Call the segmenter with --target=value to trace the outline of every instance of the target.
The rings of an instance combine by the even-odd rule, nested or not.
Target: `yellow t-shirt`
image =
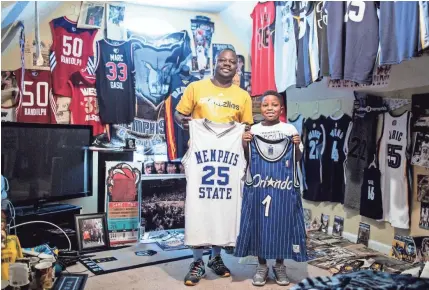
[[[22,250],[20,244],[18,237],[14,235],[8,235],[6,241],[6,248],[1,250],[1,274],[2,280],[9,280],[9,264],[15,262],[17,258],[22,258],[23,256]]]
[[[245,91],[239,87],[233,84],[228,88],[223,88],[215,86],[209,78],[191,83],[187,88],[186,88],[180,101],[176,108],[178,112],[184,115],[190,115],[194,119],[201,119],[205,118],[213,122],[224,123],[234,121],[242,123],[253,124],[252,109],[252,103],[250,95]]]

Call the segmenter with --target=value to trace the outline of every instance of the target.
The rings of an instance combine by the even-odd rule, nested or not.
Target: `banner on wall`
[[[105,209],[107,216],[108,230],[110,241],[110,246],[116,246],[124,244],[135,243],[139,240],[139,235],[141,212],[141,196],[140,192],[141,172],[142,162],[106,162],[106,163],[106,182]]]
[[[169,88],[171,76],[180,72],[181,67],[191,59],[190,39],[186,31],[181,31],[158,38],[154,39],[136,34],[131,34],[129,38],[133,42],[135,70],[136,70],[135,80],[135,84],[137,103],[137,113],[134,121],[130,124],[118,124],[112,125],[111,138],[111,146],[119,147],[125,145],[125,138],[132,138],[136,140],[136,149],[134,160],[143,162],[150,161],[167,161],[167,148],[166,144],[164,114],[165,112],[164,101],[169,92]]]
[[[214,23],[210,21],[210,18],[203,16],[196,16],[195,19],[191,19],[191,29],[193,37],[194,42],[195,54],[192,58],[192,71],[204,71],[209,70],[210,59],[209,55],[209,51],[211,44],[212,38],[214,31]]]
[[[363,84],[359,84],[352,81],[342,80],[333,80],[329,79],[328,86],[328,88],[367,88],[365,87],[378,88],[385,87],[389,85],[391,70],[392,65],[383,65],[376,68],[374,73],[373,76],[372,83],[367,85]]]

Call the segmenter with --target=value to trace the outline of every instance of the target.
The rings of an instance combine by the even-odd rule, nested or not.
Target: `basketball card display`
[[[25,74],[22,88],[19,88],[19,92],[16,110],[16,122],[35,123],[43,123],[47,124],[51,123],[55,123],[55,115],[56,107],[51,90],[51,72],[44,70],[25,70]],[[21,69],[15,71],[17,82],[19,84],[22,82]]]
[[[296,87],[299,88],[306,87],[317,80],[319,77],[319,54],[318,41],[315,13],[315,2],[309,1],[295,1],[291,9],[292,9],[293,20],[297,51],[296,82]]]
[[[367,168],[364,169],[363,177],[363,181],[361,189],[360,211],[360,215],[377,220],[383,219],[383,207],[382,202],[381,183],[381,174],[379,169],[377,168],[376,161],[374,161],[373,165],[371,165]]]
[[[321,216],[321,225],[319,229],[319,231],[320,231],[327,234],[328,233],[329,221],[329,215],[325,214],[322,213]]]
[[[71,20],[64,16],[51,20],[50,25],[53,42],[51,47],[50,60],[50,65],[52,73],[52,89],[55,94],[70,97],[71,95],[71,91],[68,82],[71,74],[84,68],[87,68],[90,74],[94,74],[93,51],[93,45],[97,30],[95,29],[85,29],[77,27],[77,22]]]
[[[399,260],[401,260],[410,263],[414,263],[417,257],[416,245],[415,244],[413,237],[409,236],[404,236],[396,235],[395,234],[394,239],[392,242],[392,246],[390,256],[391,256]]]
[[[379,24],[377,13],[376,3],[372,1],[352,1],[342,2],[326,1],[324,6],[328,16],[327,34],[329,57],[329,68],[331,79],[336,80],[347,80],[362,84],[371,84],[372,80],[373,70],[378,51],[379,41],[379,34],[378,30]]]
[[[182,164],[184,165],[187,183],[185,207],[185,245],[196,246],[216,245],[221,246],[234,246],[239,232],[240,215],[242,198],[242,181],[246,164],[242,142],[245,125],[236,122],[226,123],[216,123],[203,119],[194,119],[189,122],[190,139],[188,151],[182,159]],[[215,228],[209,225],[222,225]]]
[[[93,127],[93,136],[95,136],[104,133],[104,127],[101,123],[99,114],[97,94],[95,83],[95,76],[87,74],[85,71],[77,71],[71,75],[70,80],[68,81],[72,94],[71,102],[69,108],[71,114],[70,121],[71,124],[90,125]]]
[[[359,225],[358,235],[357,244],[363,244],[368,247],[368,244],[370,236],[370,225],[365,223],[360,222]]]
[[[185,130],[179,125],[175,122],[174,117],[175,110],[177,105],[181,99],[184,91],[187,86],[191,83],[199,79],[192,75],[186,76],[181,74],[177,74],[172,76],[170,86],[170,94],[165,101],[165,125],[166,127],[165,132],[167,143],[168,160],[174,160],[180,158],[186,153],[189,137],[189,132]]]
[[[275,23],[274,55],[275,77],[276,86],[278,92],[282,92],[292,85],[296,84],[296,73],[294,69],[290,69],[296,67],[297,58],[296,47],[295,31],[293,23],[293,17],[291,12],[291,8],[294,2],[292,1],[275,1],[276,10]]]
[[[334,221],[332,233],[333,236],[341,237],[343,232],[344,226],[344,218],[339,216],[335,216],[334,219]]]
[[[304,191],[303,198],[312,201],[328,201],[329,199],[327,195],[322,192],[322,182],[323,178],[322,173],[322,158],[325,150],[326,134],[324,125],[325,123],[326,117],[322,115],[316,120],[309,118],[305,120],[303,135],[304,142],[303,163]]]
[[[96,85],[101,121],[106,124],[129,124],[134,120],[136,109],[136,102],[134,86],[134,64],[133,60],[131,42],[127,41],[120,42],[104,39],[97,41],[96,48],[97,63],[95,67],[96,73]]]
[[[276,90],[274,67],[274,35],[276,11],[275,5],[273,1],[268,1],[263,3],[259,2],[256,5],[251,15],[253,22],[253,28],[251,49],[252,69],[251,67],[252,75],[251,82],[252,96],[262,95],[266,90]]]
[[[405,60],[408,60],[417,55],[419,38],[419,6],[418,1],[380,1],[379,23],[380,47],[380,65],[391,64],[398,64]]]
[[[409,202],[408,202],[410,187],[408,176],[408,163],[407,156],[409,153],[410,140],[409,135],[410,121],[411,113],[407,111],[399,116],[392,116],[390,112],[383,114],[383,131],[379,146],[379,154],[378,159],[381,175],[381,186],[383,206],[383,219],[391,223],[393,227],[409,229]]]
[[[235,251],[236,256],[244,257],[250,255],[268,259],[292,259],[299,262],[307,261],[306,244],[306,235],[301,197],[299,193],[299,184],[296,167],[295,151],[299,150],[290,137],[278,140],[271,141],[256,135],[249,145],[249,170],[243,194],[243,203],[240,232]]]
[[[326,120],[324,125],[326,133],[326,153],[323,157],[323,171],[325,173],[323,180],[323,190],[328,196],[328,200],[332,202],[339,202],[343,203],[344,199],[345,182],[344,177],[344,162],[346,158],[345,151],[345,147],[346,137],[351,129],[352,124],[351,121],[351,117],[345,114],[335,117],[329,116]]]

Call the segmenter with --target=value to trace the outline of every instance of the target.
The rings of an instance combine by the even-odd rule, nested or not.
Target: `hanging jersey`
[[[364,84],[370,84],[372,81],[372,77],[379,45],[378,20],[376,5],[373,1],[345,1],[343,2],[325,1],[325,8],[328,15],[327,35],[329,56],[329,68],[331,79],[342,79]]]
[[[417,1],[380,1],[379,21],[380,49],[380,65],[391,64],[398,64],[405,60],[408,60],[417,55],[419,36],[419,6]]]
[[[419,5],[419,44],[418,48],[420,52],[429,48],[429,1],[418,1]]]
[[[100,121],[97,94],[95,83],[95,76],[79,71],[72,74],[69,81],[69,86],[71,87],[72,95],[71,102],[69,108],[71,115],[71,124],[86,125],[92,126],[94,136],[104,133],[104,128]]]
[[[381,174],[378,168],[374,167],[364,169],[362,188],[361,186],[360,215],[370,218],[378,220],[383,218],[383,214],[382,197],[380,180],[381,178]]]
[[[224,124],[214,123],[204,119],[194,119],[189,122],[190,142],[188,151],[182,159],[185,170],[187,182],[185,209],[185,244],[191,246],[217,245],[222,246],[234,246],[238,235],[242,197],[241,186],[246,164],[242,142],[245,125],[234,122]]]
[[[329,75],[329,59],[328,54],[327,31],[327,15],[326,11],[323,6],[324,1],[318,1],[315,8],[316,10],[316,22],[317,26],[318,46],[319,51],[320,71],[320,75],[324,77]]]
[[[132,53],[131,42],[127,41],[123,42],[109,41],[105,39],[98,41],[96,47],[97,51],[96,76],[96,85],[101,121],[106,124],[129,124],[134,120],[136,108],[136,102],[134,86],[134,67]]]
[[[296,87],[300,88],[305,87],[316,81],[319,77],[319,54],[317,28],[315,24],[315,4],[310,1],[305,2],[303,1],[294,1],[292,8],[292,13],[294,21],[294,27],[297,51]]]
[[[16,120],[16,108],[13,106],[9,107],[3,106],[1,106],[1,122],[15,122]]]
[[[300,114],[293,120],[289,119],[288,122],[288,123],[292,125],[297,129],[298,133],[302,139],[302,135],[303,127],[304,117]]]
[[[235,255],[240,257],[252,255],[267,259],[292,259],[299,262],[307,261],[306,244],[306,235],[301,197],[298,190],[299,184],[297,177],[295,154],[295,150],[298,150],[289,137],[280,140],[272,141],[256,136],[250,143],[250,155],[249,159],[250,167],[250,183],[246,183],[243,195],[243,203],[239,234],[235,251]]]
[[[24,80],[22,89],[19,87],[18,103],[16,109],[16,122],[33,123],[45,123],[43,124],[55,123],[55,119],[56,105],[51,90],[51,75],[50,71],[42,70],[25,70]],[[21,73],[21,69],[17,69],[15,73],[17,79],[17,83],[20,84],[22,79]]]
[[[88,71],[92,74],[94,73],[93,52],[93,45],[94,39],[98,30],[94,29],[87,29],[77,28],[77,22],[71,20],[66,17],[59,17],[51,21],[50,24],[53,42],[51,47],[50,58],[50,65],[52,73],[52,81],[53,91],[56,95],[60,95],[70,97],[71,93],[68,83],[71,74],[88,66]]]
[[[409,191],[408,168],[408,163],[409,135],[410,119],[411,113],[407,112],[395,118],[389,113],[384,113],[383,131],[379,146],[379,163],[381,175],[381,186],[383,206],[383,216],[384,220],[390,222],[393,227],[409,229]]]
[[[175,110],[177,105],[181,99],[184,91],[187,86],[191,83],[200,79],[191,75],[187,76],[184,76],[180,74],[172,75],[170,86],[170,94],[165,101],[165,125],[166,127],[165,132],[167,143],[167,148],[168,156],[169,160],[174,160],[183,157],[186,152],[188,145],[189,136],[189,132],[185,130],[175,122],[174,117]]]
[[[252,76],[251,80],[252,96],[262,95],[266,90],[276,90],[274,71],[274,34],[276,9],[273,1],[268,1],[264,3],[257,3],[251,15],[253,22],[252,45],[251,51],[252,65]]]
[[[322,158],[325,150],[326,136],[324,125],[326,119],[323,115],[314,120],[310,118],[305,121],[304,126],[304,138],[305,142],[304,147],[303,165],[304,189],[303,199],[314,201],[326,201],[328,200],[327,196],[322,193],[322,182],[323,178],[322,171]]]
[[[275,76],[276,87],[278,92],[282,92],[292,85],[296,84],[296,65],[297,61],[296,56],[296,44],[292,13],[291,12],[291,7],[294,1],[275,1],[276,10],[275,25],[274,54]]]
[[[345,182],[344,171],[344,162],[346,158],[345,151],[345,142],[351,128],[351,117],[345,114],[344,114],[336,118],[329,116],[326,120],[325,124],[326,138],[326,154],[324,154],[323,165],[323,172],[325,172],[323,180],[323,192],[328,196],[328,200],[332,202],[339,202],[343,203],[344,199]]]

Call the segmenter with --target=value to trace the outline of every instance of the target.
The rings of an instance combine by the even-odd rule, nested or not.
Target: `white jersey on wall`
[[[185,209],[185,245],[194,246],[214,245],[223,246],[234,246],[239,232],[239,228],[242,197],[241,186],[246,164],[242,142],[242,137],[245,125],[235,122],[224,124],[214,123],[204,119],[196,119],[189,122],[190,139],[189,148],[182,160],[185,170],[187,182]]]
[[[379,164],[381,175],[381,183],[383,210],[383,216],[384,220],[390,222],[393,227],[409,229],[409,205],[408,201],[409,193],[408,156],[408,151],[410,143],[409,129],[410,125],[410,118],[411,114],[408,111],[397,117],[392,116],[389,112],[384,114],[383,130],[379,150]]]
[[[276,13],[274,50],[275,79],[277,90],[280,92],[284,91],[289,87],[296,84],[296,72],[297,58],[296,43],[293,19],[291,12],[291,7],[294,1],[275,1],[276,9]]]

